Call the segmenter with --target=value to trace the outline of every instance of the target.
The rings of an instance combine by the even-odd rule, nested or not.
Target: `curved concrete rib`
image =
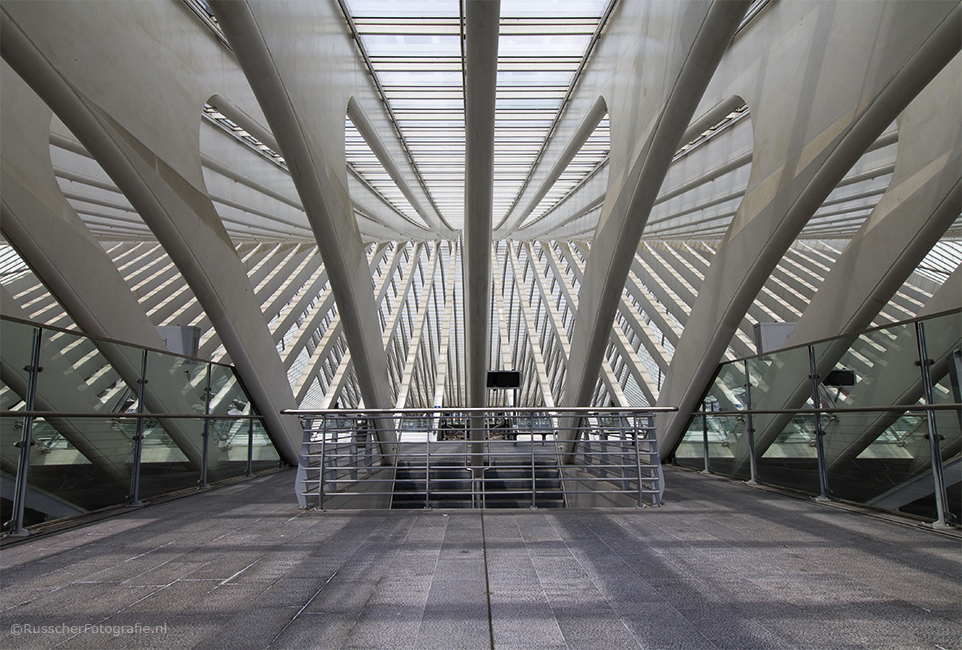
[[[68,52],[41,52],[3,6],[0,30],[2,57],[56,113],[122,191],[169,254],[198,299],[227,350],[257,409],[263,414],[267,428],[285,463],[296,464],[302,433],[295,418],[280,416],[280,410],[295,407],[287,378],[245,271],[211,202],[184,174],[201,178],[199,155],[195,154],[196,170],[175,169],[156,153],[151,145],[138,139],[118,121],[117,116],[134,109],[128,106],[115,106],[109,112],[79,90],[80,85],[99,87],[88,79],[68,79],[67,72],[57,68],[52,62],[72,55]],[[90,65],[75,74],[104,75],[106,70],[99,65]],[[190,154],[180,150],[176,157],[182,163]],[[177,143],[165,142],[161,144],[173,151]]]
[[[267,17],[261,22],[255,20],[251,5],[244,2],[210,2],[211,6],[224,30],[269,122],[287,163],[316,238],[338,307],[366,408],[386,409],[391,407],[387,370],[382,347],[368,263],[347,193],[343,149],[339,166],[334,153],[325,150],[310,115],[324,112],[323,107],[302,105],[306,93],[295,96],[287,90],[296,86],[296,63],[281,22],[273,22]],[[343,133],[344,106],[318,126],[333,129],[338,119],[342,124],[337,133]],[[383,452],[390,453],[395,435],[388,429],[380,432]],[[259,7],[269,13],[271,2]]]
[[[503,225],[496,229],[493,238],[502,238],[516,231],[537,206],[561,175],[607,113],[607,107],[604,97],[599,96],[586,113],[534,194],[528,201],[524,208],[515,214],[513,213],[507,217]]]
[[[777,66],[796,66],[798,57],[783,56],[769,60],[768,78],[778,79],[779,92],[764,93],[755,106],[747,87],[740,95],[746,97],[754,118],[756,149],[749,188],[704,280],[659,398],[659,404],[678,406],[678,414],[658,416],[661,454],[668,454],[677,446],[732,337],[763,284],[803,227],[856,161],[921,90],[949,63],[959,50],[962,9],[957,5],[933,4],[915,5],[911,10],[922,24],[914,33],[897,30],[888,37],[899,40],[901,59],[892,58],[887,47],[865,46],[856,57],[849,51],[849,66],[828,65],[817,57],[808,63],[812,73],[789,76]],[[825,6],[825,20],[839,22],[815,31],[809,46],[831,51],[825,44],[836,30],[863,29],[863,24],[852,23],[845,11],[879,11],[879,20],[894,18],[886,12],[910,10],[904,6],[875,5]],[[817,84],[819,74],[825,69],[863,75],[847,84],[845,94],[835,91],[842,79],[833,84]],[[765,129],[791,124],[793,113],[798,133],[791,137],[778,137]],[[785,93],[783,87],[786,79],[799,86]],[[808,97],[808,103],[800,105],[796,97]],[[871,78],[864,78],[864,69],[872,70]]]
[[[957,56],[906,109],[899,119],[899,146],[894,173],[888,189],[858,232],[838,258],[786,342],[786,347],[842,336],[866,329],[958,217],[962,208],[962,59]],[[770,408],[799,409],[812,395],[812,387],[807,377],[793,383],[785,377],[763,381],[770,387],[767,400],[781,400],[783,405],[770,401]],[[760,458],[789,422],[791,416],[756,416],[756,456]],[[821,350],[817,362],[817,375],[826,376],[848,350],[854,339],[847,337]]]
[[[114,264],[64,197],[56,181],[48,152],[52,112],[4,62],[2,66],[3,103],[2,182],[4,195],[0,215],[0,229],[84,333],[162,350],[163,342]],[[147,388],[144,397],[147,411],[158,413],[192,413],[192,406],[181,396],[181,386],[163,385],[159,375]],[[142,370],[138,353],[95,341],[98,350],[128,386],[136,388]],[[75,426],[65,422],[61,433],[90,459],[86,449],[96,450],[98,439],[105,441],[109,436],[98,424],[91,428],[81,420]],[[202,464],[201,439],[190,434],[176,421],[164,421],[164,428],[194,466]],[[99,410],[98,400],[64,394],[51,393],[41,397],[53,410],[82,411]],[[51,366],[52,375],[65,377],[74,370],[66,366],[56,373]],[[115,452],[96,456],[106,462],[116,462]],[[115,447],[121,443],[129,449],[129,441],[118,432]],[[44,365],[63,364],[50,356]],[[97,431],[87,437],[82,431]]]
[[[636,150],[629,156],[626,150],[619,157],[628,161],[628,167],[620,174],[611,173],[604,213],[598,227],[585,271],[573,333],[564,403],[573,406],[589,405],[631,264],[646,222],[672,158],[709,81],[748,6],[748,2],[715,2],[706,9],[695,5],[681,15],[685,25],[670,25],[674,34],[690,34],[690,41],[683,44],[685,54],[668,61],[643,62],[660,68],[644,72],[664,79],[665,95],[640,101],[623,96],[609,102],[623,107],[610,115],[614,135],[618,119],[641,115],[650,116],[643,143],[612,142],[613,146]]]
[[[440,218],[424,208],[403,176],[401,170],[378,133],[376,128],[356,98],[352,96],[348,101],[347,114],[350,119],[385,170],[412,207],[427,225],[436,233],[448,238],[455,234],[442,224]]]

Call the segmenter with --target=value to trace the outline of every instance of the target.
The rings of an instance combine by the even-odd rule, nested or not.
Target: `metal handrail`
[[[670,406],[658,409],[609,407],[536,409],[514,408],[395,409],[391,410],[334,409],[284,412],[304,416],[304,440],[298,474],[298,495],[304,506],[314,497],[318,508],[323,509],[331,497],[366,497],[387,500],[403,494],[410,505],[422,500],[425,508],[443,504],[446,497],[461,496],[474,507],[489,507],[495,495],[520,503],[530,497],[530,507],[538,507],[538,497],[552,491],[566,502],[577,495],[620,495],[641,508],[645,499],[658,506],[663,491],[660,458],[652,424],[654,413],[675,411]],[[400,441],[384,450],[377,439],[386,424]],[[562,446],[571,442],[557,435],[561,430],[575,430],[578,448],[574,452]],[[421,426],[411,430],[403,425],[402,420],[420,419]],[[463,426],[447,428],[439,423],[448,418]],[[409,480],[398,475],[401,468],[413,470]],[[581,426],[565,426],[564,420],[579,419]],[[468,478],[456,475],[458,470],[471,472]],[[415,434],[418,440],[404,440],[405,434]],[[400,490],[401,482],[411,485],[412,490]],[[455,434],[456,439],[442,439],[444,434]]]
[[[189,414],[110,412],[85,412],[20,410],[2,410],[0,414],[0,418],[15,417],[56,418],[64,419],[77,418],[111,419],[126,418],[135,419],[139,418],[150,419],[192,419],[201,420],[206,419],[229,420],[265,420],[264,416],[256,414],[243,415],[211,414]]]
[[[907,413],[952,410],[962,410],[962,404],[952,403],[944,404],[920,405],[922,404],[854,407],[840,407],[793,409],[756,409],[717,411],[695,411],[693,416],[734,416],[752,414],[787,414],[808,415],[842,413],[902,412]]]
[[[679,408],[670,406],[664,407],[644,406],[646,407],[554,407],[550,408],[508,407],[460,407],[381,409],[284,409],[279,412],[284,415],[321,415],[344,416],[354,415],[371,416],[383,416],[415,414],[425,417],[454,413],[486,413],[495,418],[500,414],[510,414],[527,415],[538,418],[540,414],[561,414],[565,415],[585,413],[591,415],[645,415],[659,413],[677,412]]]

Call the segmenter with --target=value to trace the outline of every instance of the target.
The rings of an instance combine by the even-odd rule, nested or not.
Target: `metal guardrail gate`
[[[297,496],[302,507],[333,508],[489,508],[505,507],[628,506],[660,505],[663,492],[663,477],[653,424],[655,409],[453,409],[373,411],[363,410],[289,411],[302,417],[304,436],[297,478]]]

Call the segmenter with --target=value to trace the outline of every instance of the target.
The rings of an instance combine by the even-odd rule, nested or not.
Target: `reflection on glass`
[[[721,366],[709,391],[709,397],[718,403],[718,410],[725,411],[745,410],[747,403],[745,368],[744,363],[739,361],[725,363]]]
[[[886,405],[919,403],[922,397],[921,375],[918,365],[918,348],[914,324],[894,326],[861,334],[862,335],[818,343],[813,346],[819,375],[821,379],[820,397],[824,407],[866,407]]]
[[[0,361],[3,365],[3,373],[0,382],[0,404],[3,410],[24,410],[27,391],[28,376],[24,368],[29,366],[34,328],[18,323],[3,321],[0,336]],[[19,459],[19,449],[15,445],[20,441],[22,434],[23,418],[0,418],[0,469],[11,477],[16,476]],[[5,489],[3,497],[2,520],[9,521],[12,507],[12,489],[9,496]]]
[[[949,522],[957,524],[962,523],[962,408],[944,411],[936,411],[936,418],[940,443],[941,456],[943,460],[943,474],[946,490],[947,501],[945,505]]]
[[[51,417],[34,421],[35,444],[31,452],[26,507],[35,512],[29,518],[35,523],[125,503],[130,489],[130,471],[133,455],[131,438],[117,419],[67,418]],[[49,495],[55,497],[56,503],[50,503]]]
[[[244,475],[247,468],[246,445],[248,434],[248,423],[242,420],[224,419],[210,419],[209,424],[209,440],[207,481],[215,482]],[[245,455],[235,460],[232,456],[233,443],[235,439],[239,442],[243,440]]]
[[[815,495],[819,494],[818,471],[814,415],[797,415],[789,416],[785,428],[775,434],[768,432],[772,439],[764,451],[759,450],[757,461],[757,476],[761,482]],[[825,416],[821,419],[824,427]]]
[[[44,370],[38,374],[35,409],[44,411],[121,413],[136,404],[136,387],[140,378],[141,354],[137,349],[92,340],[77,334],[48,330],[43,331],[39,364]]]
[[[930,455],[928,443],[926,418],[923,412],[898,414],[880,412],[836,413],[824,425],[830,496],[860,503],[918,514],[922,511],[931,512],[934,520],[935,502],[932,488]],[[926,502],[921,508],[908,506],[921,499]]]
[[[821,415],[829,496],[929,518],[937,519],[928,422],[923,406],[925,402],[915,322],[909,322],[811,345],[819,381],[817,405],[830,411]],[[765,414],[759,410],[806,410],[814,408],[808,345],[721,365],[708,395],[721,410],[752,411],[758,478],[763,483],[819,494],[815,416],[803,413]],[[921,320],[934,385],[934,404],[962,404],[962,318],[955,312]],[[748,453],[745,430],[747,416],[719,416],[708,413],[709,469],[730,476],[748,478]],[[962,409],[934,412],[948,497],[948,520],[962,516]],[[703,430],[701,413],[696,413],[674,457],[679,465],[703,468]],[[904,404],[905,410],[837,411],[850,408],[870,409]],[[750,378],[750,406],[745,381],[745,365]]]
[[[686,432],[674,453],[674,462],[681,466],[699,469],[704,469],[704,439],[703,419],[701,414],[695,414]]]
[[[252,463],[252,471],[256,472],[277,467],[279,462],[279,457],[260,420],[254,419],[253,424],[253,443],[250,447],[250,455]],[[249,442],[251,435],[249,428],[251,420],[240,420],[237,425],[235,435],[231,436],[228,452],[229,461],[232,466],[236,464],[243,464],[242,474],[245,470],[248,457]]]
[[[709,465],[712,472],[747,480],[750,478],[750,465],[747,460],[749,452],[747,430],[747,415],[713,415],[707,414],[708,426]]]
[[[141,500],[198,486],[200,478],[200,461],[190,461],[181,448],[171,437],[170,432],[174,431],[179,436],[185,439],[196,440],[198,449],[202,440],[203,426],[203,419],[166,419],[161,422],[154,419],[146,419],[144,425],[144,436],[142,448],[141,475],[139,494]]]
[[[189,417],[206,413],[208,400],[208,365],[202,361],[86,337],[75,333],[43,328],[34,409],[51,413],[34,421],[24,525],[29,525],[127,502],[130,495],[138,412],[152,414],[143,418],[139,495],[142,500],[199,485],[203,463],[204,418]],[[256,424],[253,448],[249,444],[249,427],[247,421],[222,418],[209,421],[208,482],[245,474],[248,466],[247,449],[252,448],[255,470],[278,466],[279,458],[261,424]],[[34,326],[3,320],[0,348],[4,384],[0,384],[0,406],[8,412],[25,409]],[[214,366],[210,376],[211,412],[227,415],[250,415],[251,406],[230,366]],[[12,479],[17,476],[23,417],[4,417],[0,423],[0,469]],[[12,517],[12,480],[5,484],[0,514],[5,522]],[[145,357],[147,362],[146,383],[141,378]],[[96,417],[72,417],[69,413],[84,413]],[[141,385],[144,389],[143,405],[138,401]]]

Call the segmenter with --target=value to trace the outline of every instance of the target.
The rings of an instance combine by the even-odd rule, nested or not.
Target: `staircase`
[[[399,462],[394,485],[392,509],[424,508],[427,504],[432,508],[528,508],[532,506],[532,464],[530,456],[499,455],[489,459],[489,463],[482,473],[484,480],[472,481],[472,473],[465,465],[463,457],[432,458],[430,472],[430,484],[426,486],[424,460]],[[534,460],[535,489],[534,505],[539,508],[563,508],[565,503],[559,471],[553,460]]]

